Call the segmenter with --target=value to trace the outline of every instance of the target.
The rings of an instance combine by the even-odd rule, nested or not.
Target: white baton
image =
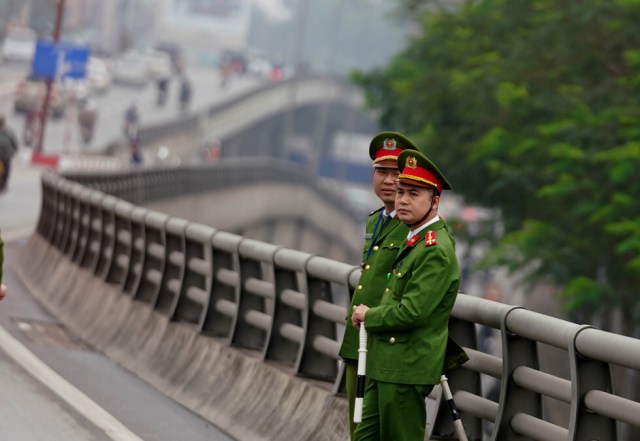
[[[358,358],[357,373],[356,394],[355,398],[353,422],[359,424],[362,420],[363,403],[365,384],[367,348],[367,333],[365,327],[365,323],[361,321],[359,332],[359,341]]]
[[[444,395],[451,414],[456,432],[460,441],[467,441],[468,439],[463,426],[459,413],[457,409],[450,389],[448,383],[446,375],[441,375],[441,384]]]

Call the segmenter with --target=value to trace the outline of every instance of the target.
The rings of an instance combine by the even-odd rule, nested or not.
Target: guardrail
[[[137,204],[176,197],[182,195],[269,182],[285,183],[309,188],[325,201],[347,215],[355,222],[363,222],[366,217],[362,213],[356,212],[348,202],[337,194],[322,187],[314,180],[310,180],[308,175],[280,160],[269,158],[253,158],[249,161],[245,158],[228,158],[203,166],[194,165],[190,166],[144,169],[106,170],[99,172],[95,170],[81,171],[70,171],[62,174],[69,180],[80,183],[94,189]]]
[[[336,394],[343,390],[343,366],[337,353],[348,305],[335,302],[339,295],[351,292],[359,277],[359,267],[249,239],[137,206],[54,174],[45,174],[42,179],[43,201],[37,232],[76,264],[119,287],[123,293],[176,321],[190,324],[195,332],[225,340],[231,346],[253,350],[265,360],[277,361],[293,374],[329,383]],[[640,341],[511,306],[459,294],[450,321],[450,336],[465,348],[471,361],[447,375],[469,439],[483,439],[483,430],[490,429],[491,439],[510,440],[532,439],[541,441],[633,439],[640,425],[640,402],[624,396],[633,394],[611,370],[623,370],[635,376],[640,368]],[[478,350],[477,324],[499,331],[502,343],[500,356]],[[430,430],[432,437],[455,437],[449,411],[441,400]],[[550,346],[562,354],[558,361],[568,368],[567,379],[544,371],[540,365],[540,353]],[[481,384],[488,376],[500,381],[499,400],[489,399]],[[566,403],[564,419],[545,410],[548,400]],[[437,389],[433,397],[439,400]]]

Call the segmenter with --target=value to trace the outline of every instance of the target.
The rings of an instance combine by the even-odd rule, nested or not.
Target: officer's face
[[[430,188],[421,187],[398,182],[395,199],[395,208],[397,211],[397,218],[408,225],[412,225],[424,218],[427,213],[432,207],[432,199],[433,201],[433,208],[428,217],[423,220],[426,221],[434,217],[437,212],[439,200],[439,196],[435,195],[435,191]]]
[[[395,182],[399,174],[397,167],[397,162],[393,160],[385,160],[378,163],[374,169],[373,178],[373,186],[376,196],[382,201],[385,206],[393,207],[394,201],[395,201],[396,187]]]

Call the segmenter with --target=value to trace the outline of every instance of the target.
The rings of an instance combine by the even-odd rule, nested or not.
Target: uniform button
[[[389,288],[386,288],[384,292],[386,293],[389,292]]]
[[[379,249],[379,245],[378,247],[377,245],[373,247],[373,251],[378,251]]]
[[[352,308],[353,311],[355,311],[357,307],[356,305],[353,305]]]
[[[360,290],[364,287],[362,285],[358,285],[357,289]]]
[[[370,265],[366,265],[364,269],[366,270],[370,269]]]
[[[392,243],[391,242],[390,247],[393,247],[395,245]]]
[[[391,344],[395,344],[396,339],[393,337],[392,336],[389,340],[390,345]]]
[[[402,276],[402,275],[399,271],[397,274],[398,279],[399,278],[403,277]]]

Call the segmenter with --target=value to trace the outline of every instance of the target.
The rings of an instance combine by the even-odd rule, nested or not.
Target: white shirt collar
[[[407,237],[407,240],[410,240],[414,235],[418,234],[429,226],[436,222],[440,220],[439,215],[436,215],[435,217],[421,226],[419,227],[415,230],[410,230]]]

